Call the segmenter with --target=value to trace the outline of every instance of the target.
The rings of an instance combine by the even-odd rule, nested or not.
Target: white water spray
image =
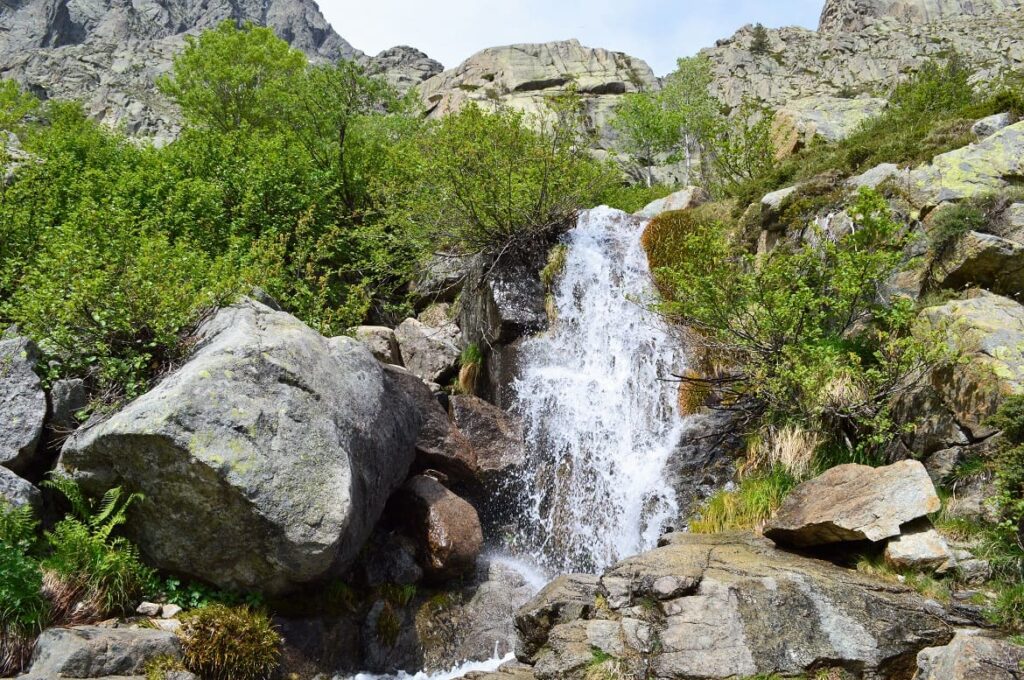
[[[568,255],[555,295],[558,319],[547,334],[526,341],[521,358],[521,378],[516,384],[516,410],[523,416],[529,460],[522,485],[529,497],[518,527],[520,550],[537,557],[550,570],[596,572],[625,557],[653,547],[664,526],[675,518],[677,508],[672,488],[665,481],[664,468],[686,425],[677,412],[676,384],[664,379],[684,368],[679,343],[663,320],[644,306],[653,296],[652,282],[641,238],[645,221],[605,207],[583,212],[575,229],[567,234]]]

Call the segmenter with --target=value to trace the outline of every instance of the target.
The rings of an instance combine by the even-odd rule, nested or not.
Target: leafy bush
[[[617,184],[606,189],[596,202],[632,214],[638,212],[652,202],[666,197],[675,191],[674,187],[661,184],[655,184],[649,187],[642,185],[627,185]]]
[[[282,641],[266,614],[245,606],[233,607],[217,604],[198,609],[181,616],[182,626],[179,633],[183,648],[185,666],[205,680],[267,680],[278,666]]]
[[[126,494],[119,488],[110,489],[97,503],[89,501],[74,481],[64,477],[55,477],[43,484],[62,493],[71,504],[72,515],[59,522],[45,537],[51,553],[41,562],[51,580],[47,588],[53,603],[55,620],[62,623],[101,619],[111,614],[130,612],[137,600],[152,584],[155,574],[141,562],[137,548],[124,538],[112,535],[124,523],[129,506],[143,499],[140,494]]]
[[[1005,400],[991,423],[1003,431],[1004,443],[995,462],[996,494],[993,501],[999,513],[999,523],[988,532],[984,557],[990,561],[1001,587],[998,599],[991,613],[995,622],[1017,631],[1024,631],[1024,395],[1014,395]]]
[[[42,595],[42,573],[37,562],[29,556],[28,552],[33,546],[36,523],[29,508],[13,509],[0,499],[0,676],[6,677],[22,671],[32,653],[34,637],[45,627],[48,615],[48,606]]]
[[[766,522],[785,499],[788,494],[797,484],[797,480],[781,467],[765,473],[756,473],[741,479],[737,488],[732,491],[720,491],[710,498],[697,513],[697,518],[691,521],[689,530],[695,533],[718,533],[735,530],[748,530],[756,528]]]
[[[849,233],[829,235],[812,223],[803,239],[791,246],[783,245],[759,259],[736,244],[719,221],[670,217],[672,238],[647,239],[659,284],[667,292],[663,310],[685,326],[695,329],[699,349],[727,368],[721,375],[681,379],[713,386],[718,404],[736,413],[742,428],[750,435],[765,425],[794,425],[823,434],[822,443],[844,448],[851,457],[859,452],[880,452],[902,426],[892,420],[893,397],[922,378],[947,357],[944,344],[928,338],[918,339],[911,333],[916,310],[908,300],[897,300],[888,308],[879,301],[879,286],[902,265],[907,238],[882,197],[865,189],[848,210],[856,226]]]

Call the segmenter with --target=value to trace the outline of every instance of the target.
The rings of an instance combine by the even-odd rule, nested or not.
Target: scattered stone
[[[637,214],[642,217],[650,219],[655,217],[664,212],[682,210],[701,205],[709,201],[710,197],[704,189],[693,186],[689,186],[664,198],[658,199],[650,203]]]
[[[147,662],[158,657],[167,656],[180,659],[182,655],[180,643],[174,633],[146,628],[114,628],[94,626],[78,626],[70,628],[52,628],[46,630],[39,636],[28,673],[32,678],[101,678],[105,676],[130,675],[140,675],[144,673]]]
[[[395,496],[395,511],[410,529],[410,535],[417,541],[420,564],[426,577],[435,581],[446,581],[474,571],[483,542],[483,535],[478,515],[474,507],[447,489],[438,480],[421,475],[410,479]]]
[[[38,511],[42,504],[41,492],[35,486],[4,467],[0,466],[0,507],[5,503],[15,508],[29,506]]]
[[[900,177],[903,173],[898,165],[890,163],[884,163],[870,169],[859,175],[849,178],[846,183],[850,187],[854,189],[867,188],[875,189],[888,180]]]
[[[9,331],[0,336],[0,464],[20,475],[30,471],[35,462],[35,456],[41,436],[47,408],[45,394],[34,368],[39,358],[39,351],[34,342]]]
[[[153,566],[223,586],[279,594],[344,569],[357,557],[393,490],[402,483],[413,460],[420,417],[412,399],[362,344],[350,338],[326,339],[290,315],[247,299],[221,310],[197,330],[198,348],[188,362],[109,420],[78,430],[63,448],[61,464],[91,494],[122,485],[144,493],[147,501],[134,506],[126,529]]]
[[[450,412],[454,423],[472,449],[474,462],[473,472],[478,482],[485,485],[497,480],[507,479],[513,471],[521,467],[525,461],[525,448],[521,422],[501,409],[477,397],[469,395],[457,395],[450,398]]]
[[[987,560],[973,558],[969,559],[958,559],[956,567],[960,577],[965,584],[972,585],[982,585],[991,579],[992,575],[992,570],[991,565]]]
[[[1005,640],[988,637],[978,630],[958,631],[949,645],[923,649],[917,656],[918,672],[914,680],[1020,680],[1024,675],[1024,648]]]
[[[84,381],[76,378],[59,380],[53,383],[50,394],[52,413],[49,422],[50,428],[60,435],[72,432],[78,425],[77,413],[88,406],[88,396],[86,392]]]
[[[377,360],[385,364],[403,366],[403,361],[398,341],[394,330],[386,327],[374,326],[361,326],[355,329],[355,338],[367,347]]]
[[[145,616],[153,618],[160,616],[162,605],[157,603],[143,602],[136,608],[136,613]]]
[[[1007,127],[1015,122],[1013,115],[1008,112],[997,114],[978,120],[972,127],[972,133],[980,139],[986,138]]]
[[[457,327],[453,324],[439,328],[433,328],[416,319],[411,318],[406,320],[394,330],[406,368],[422,379],[429,382],[446,383],[454,376],[458,366],[461,352],[459,347],[460,337]]]
[[[762,206],[774,210],[778,210],[781,206],[784,200],[797,191],[797,187],[793,186],[778,190],[765,195],[761,200]]]
[[[162,607],[161,616],[164,619],[174,619],[181,613],[182,609],[180,606],[172,604],[167,604]]]
[[[867,540],[877,542],[900,535],[900,526],[939,510],[941,505],[933,484],[922,464],[915,460],[906,460],[886,467],[876,468],[852,464],[841,465],[830,469],[818,477],[803,483],[790,494],[765,528],[764,535],[779,544],[796,547],[808,547],[840,542]]]
[[[942,573],[954,567],[956,563],[954,556],[946,542],[927,520],[903,529],[903,534],[892,539],[887,543],[884,553],[885,561],[891,566],[898,569],[930,570]]]

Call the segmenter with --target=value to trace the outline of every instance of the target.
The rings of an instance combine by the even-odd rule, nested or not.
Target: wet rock
[[[732,414],[722,411],[712,411],[690,417],[690,425],[669,460],[666,469],[667,477],[674,489],[679,510],[678,529],[684,528],[703,502],[719,491],[735,477],[737,453],[743,450],[744,443],[738,432]]]
[[[517,656],[520,660],[528,662],[533,660],[538,652],[548,641],[549,634],[555,626],[587,617],[595,605],[595,599],[598,592],[599,577],[590,575],[561,575],[543,588],[539,593],[520,608],[515,618],[515,625],[519,635],[519,644],[516,651]]]
[[[496,671],[492,672],[476,672],[470,673],[465,676],[466,680],[535,680],[535,676],[531,667],[517,662],[511,662],[504,665]]]
[[[638,215],[648,219],[653,218],[664,212],[682,210],[701,205],[709,201],[710,197],[704,189],[693,186],[689,186],[679,191],[675,192],[664,198],[653,201],[640,211]]]
[[[28,473],[34,466],[47,409],[45,394],[34,368],[39,358],[39,351],[34,342],[9,331],[0,336],[0,465],[20,474]]]
[[[416,319],[409,319],[404,321],[394,330],[406,368],[425,381],[442,384],[447,382],[454,376],[458,366],[461,351],[459,347],[460,335],[456,326],[452,324],[437,328],[431,327]]]
[[[53,383],[50,394],[52,413],[49,422],[49,427],[58,434],[68,433],[74,430],[78,425],[77,413],[88,405],[88,399],[83,379],[62,379]]]
[[[979,631],[959,631],[948,645],[941,647],[932,647],[922,650],[917,657],[918,671],[915,680],[1018,680],[1024,676],[1024,648],[1005,640],[989,637]]]
[[[450,412],[454,423],[471,447],[473,454],[473,474],[477,481],[484,486],[505,480],[525,463],[525,449],[521,421],[480,398],[468,395],[457,395],[450,398]]]
[[[901,526],[938,510],[941,505],[933,484],[922,464],[915,460],[906,460],[886,467],[876,468],[851,464],[834,467],[818,477],[799,485],[787,498],[765,528],[764,535],[779,544],[796,547],[808,547],[840,542],[868,540],[876,542],[899,535]]]
[[[1014,116],[1010,112],[1006,112],[986,117],[977,121],[971,128],[973,134],[980,139],[986,138],[1007,127],[1015,122]]]
[[[363,345],[350,338],[326,339],[290,315],[247,300],[219,311],[199,329],[197,348],[186,364],[107,421],[79,430],[64,446],[60,464],[92,494],[120,485],[145,493],[146,502],[134,506],[126,529],[153,565],[226,587],[279,593],[341,572],[355,559],[381,514],[389,494],[402,483],[413,460],[420,417],[411,398]]]
[[[423,578],[423,571],[417,563],[416,558],[417,545],[415,541],[408,537],[397,533],[383,534],[377,533],[368,543],[364,551],[364,559],[360,560],[363,582],[370,588],[388,585],[404,586],[418,584]]]
[[[955,566],[955,560],[952,552],[946,542],[927,520],[904,528],[901,535],[890,540],[886,545],[883,558],[890,566],[899,569],[930,570],[944,572]]]
[[[483,535],[478,515],[473,506],[447,489],[439,482],[431,477],[420,475],[409,480],[396,495],[394,501],[395,510],[403,520],[409,534],[417,543],[419,562],[427,578],[434,581],[446,581],[474,571],[483,542]]]
[[[158,630],[138,628],[115,628],[88,626],[78,626],[70,628],[54,628],[44,631],[39,637],[28,673],[31,678],[97,678],[120,675],[142,675],[148,662],[162,655],[181,659],[181,644],[173,633]]]
[[[932,277],[938,289],[960,290],[973,286],[981,287],[994,293],[1016,298],[1024,292],[1024,245],[1002,237],[972,231],[963,235],[933,267]]]
[[[40,491],[32,484],[4,467],[0,466],[0,508],[6,503],[12,507],[17,508],[29,506],[37,510],[41,507],[42,499]]]
[[[377,326],[361,326],[355,329],[355,338],[369,349],[375,358],[385,364],[403,366],[403,360],[398,341],[394,331],[390,328]]]

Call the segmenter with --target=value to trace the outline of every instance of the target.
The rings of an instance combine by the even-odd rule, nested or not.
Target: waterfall
[[[665,481],[664,468],[686,425],[677,408],[677,384],[664,379],[684,368],[678,340],[664,321],[645,306],[653,297],[652,281],[641,241],[644,220],[604,207],[581,213],[576,227],[566,235],[567,260],[553,296],[558,316],[548,333],[525,341],[520,358],[520,379],[515,383],[516,409],[523,419],[528,459],[521,485],[527,496],[516,526],[518,551],[532,556],[550,571],[596,573],[618,560],[654,546],[665,525],[675,520],[676,508],[673,489]]]

